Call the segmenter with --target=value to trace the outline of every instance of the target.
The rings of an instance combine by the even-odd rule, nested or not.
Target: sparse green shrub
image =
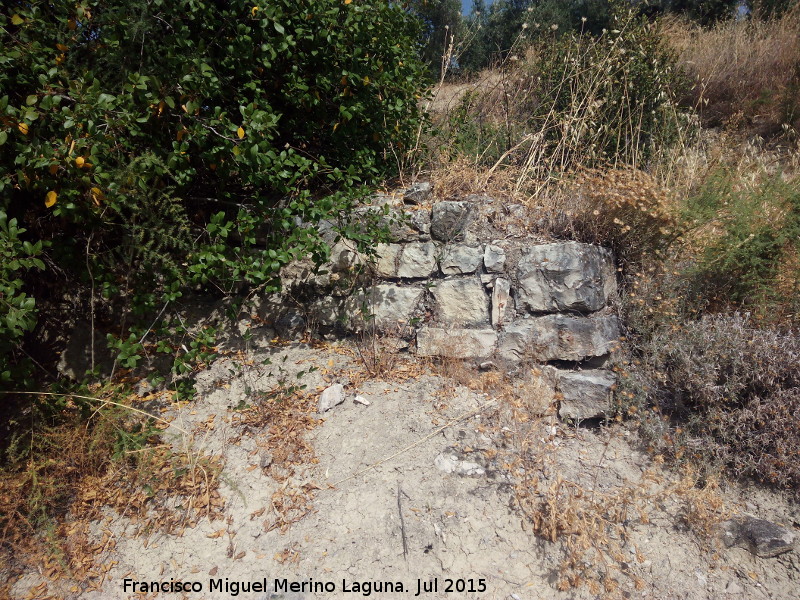
[[[659,36],[657,26],[636,15],[632,9],[618,9],[613,18],[613,28],[597,36],[572,34],[555,40],[544,40],[534,43],[527,65],[528,75],[538,82],[536,93],[530,96],[524,106],[529,131],[538,132],[541,139],[534,147],[535,153],[550,160],[548,166],[562,170],[578,164],[596,165],[605,161],[642,167],[663,147],[675,140],[679,123],[674,102],[676,89],[682,84],[673,56]]]
[[[689,120],[677,110],[675,100],[685,81],[675,64],[675,58],[660,35],[658,26],[637,15],[630,6],[614,5],[613,28],[594,35],[588,32],[557,36],[536,36],[527,47],[520,45],[478,91],[464,95],[457,106],[440,125],[441,146],[448,148],[448,160],[461,153],[477,165],[490,167],[493,171],[502,166],[518,168],[517,190],[525,188],[530,181],[539,182],[561,177],[575,168],[626,165],[643,170],[669,152],[688,126]]]
[[[796,260],[800,247],[800,181],[784,181],[780,174],[765,177],[757,183],[738,182],[732,173],[723,170],[712,175],[688,201],[685,219],[696,227],[697,263],[687,272],[693,283],[693,293],[709,300],[711,310],[731,306],[752,311],[761,318],[776,320],[797,313],[800,285],[800,266]]]

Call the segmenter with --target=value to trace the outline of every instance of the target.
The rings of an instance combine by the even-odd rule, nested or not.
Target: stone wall
[[[285,274],[287,280],[317,289],[300,308],[289,309],[290,294],[266,300],[262,317],[342,334],[357,333],[367,329],[404,338],[410,351],[425,357],[435,356],[474,359],[485,368],[517,369],[535,363],[547,365],[542,371],[558,395],[560,416],[579,420],[606,415],[616,376],[604,367],[620,340],[620,326],[613,307],[617,293],[615,261],[607,249],[571,241],[549,242],[530,234],[524,207],[502,204],[486,196],[472,196],[460,201],[429,201],[429,188],[420,185],[405,194],[378,198],[386,207],[392,242],[378,247],[377,258],[367,263],[346,243],[335,244],[331,263],[320,274],[307,267]],[[350,276],[361,264],[371,272],[369,286],[354,285]]]

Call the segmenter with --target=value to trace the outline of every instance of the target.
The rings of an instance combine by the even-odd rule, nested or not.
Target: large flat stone
[[[562,419],[569,419],[576,421],[593,418],[604,417],[610,414],[613,390],[617,380],[616,375],[611,372],[602,370],[587,370],[585,371],[573,371],[559,372],[556,388],[561,395],[559,415]]]
[[[482,329],[464,329],[423,327],[417,331],[417,355],[422,356],[436,356],[456,358],[484,358],[492,355],[497,339],[497,333],[493,330],[488,328]]]
[[[609,251],[596,246],[574,242],[559,242],[531,247],[524,251],[517,266],[517,278],[519,282],[518,296],[520,306],[534,313],[565,311],[594,312],[606,306],[611,295],[617,291],[613,261]]]
[[[476,278],[459,278],[440,281],[431,289],[435,302],[435,312],[438,322],[442,324],[469,325],[488,323],[489,315],[488,298],[483,286]]]
[[[361,331],[367,325],[372,323],[380,330],[385,331],[407,326],[418,310],[424,291],[421,286],[403,286],[391,284],[377,284],[365,292],[361,292],[345,298],[327,296],[314,301],[309,307],[308,312],[313,324],[329,328],[335,328],[350,332]]]
[[[588,358],[602,356],[616,349],[619,343],[620,331],[619,322],[616,316],[586,317],[559,315],[548,315],[539,317],[529,317],[518,320],[506,327],[505,334],[499,346],[499,354],[504,360],[514,363],[527,359],[543,362],[552,360],[581,361]]]
[[[366,296],[366,309],[369,314],[374,316],[376,323],[382,328],[391,327],[398,324],[406,325],[419,308],[424,289],[417,286],[402,286],[390,284],[380,284],[372,287]]]

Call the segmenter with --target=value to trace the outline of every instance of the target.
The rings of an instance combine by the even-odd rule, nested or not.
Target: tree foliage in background
[[[710,25],[716,22],[732,18],[735,14],[736,9],[741,0],[654,0],[647,2],[643,9],[652,14],[666,13],[668,12],[682,14],[704,25]]]
[[[752,14],[761,19],[774,18],[778,18],[790,10],[799,6],[798,0],[750,0],[748,4]]]
[[[421,21],[421,57],[428,66],[431,77],[438,80],[441,75],[442,68],[451,66],[443,63],[448,52],[451,43],[457,44],[463,40],[463,27],[464,23],[461,13],[461,0],[409,0],[408,4],[409,8]]]
[[[390,174],[414,139],[421,119],[418,102],[424,83],[424,69],[417,56],[418,23],[398,5],[377,0],[238,0],[222,3],[209,0],[82,0],[72,3],[33,1],[6,2],[0,16],[0,235],[3,263],[0,272],[0,329],[7,337],[0,351],[0,371],[9,378],[22,332],[31,330],[36,315],[31,291],[62,293],[69,282],[91,282],[107,299],[122,295],[141,313],[178,296],[189,286],[230,291],[239,284],[277,286],[278,269],[296,256],[324,257],[326,249],[313,224],[345,216],[353,201],[351,190]]]

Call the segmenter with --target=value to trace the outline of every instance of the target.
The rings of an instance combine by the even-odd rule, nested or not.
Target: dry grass
[[[37,440],[32,452],[15,467],[7,465],[0,474],[0,551],[8,555],[6,574],[13,577],[27,568],[36,568],[52,582],[63,580],[83,583],[89,589],[99,588],[112,564],[95,560],[114,548],[115,538],[107,527],[99,540],[89,535],[89,523],[99,520],[105,506],[129,517],[136,526],[136,535],[148,536],[157,531],[178,532],[187,527],[194,527],[200,519],[218,516],[225,505],[218,491],[220,462],[196,452],[173,452],[158,440],[158,429],[142,428],[147,439],[140,448],[119,447],[127,433],[138,431],[143,420],[139,414],[111,404],[96,410],[88,421],[75,404],[69,401],[58,426],[39,424],[29,433]],[[102,399],[126,400],[108,389]]]
[[[685,19],[673,18],[667,20],[663,36],[679,55],[681,64],[693,82],[691,97],[686,99],[697,108],[707,124],[746,125],[758,133],[772,135],[791,129],[795,134],[800,128],[800,104],[797,97],[800,92],[800,7],[796,7],[777,20],[748,20],[723,22],[712,29],[705,29]]]

